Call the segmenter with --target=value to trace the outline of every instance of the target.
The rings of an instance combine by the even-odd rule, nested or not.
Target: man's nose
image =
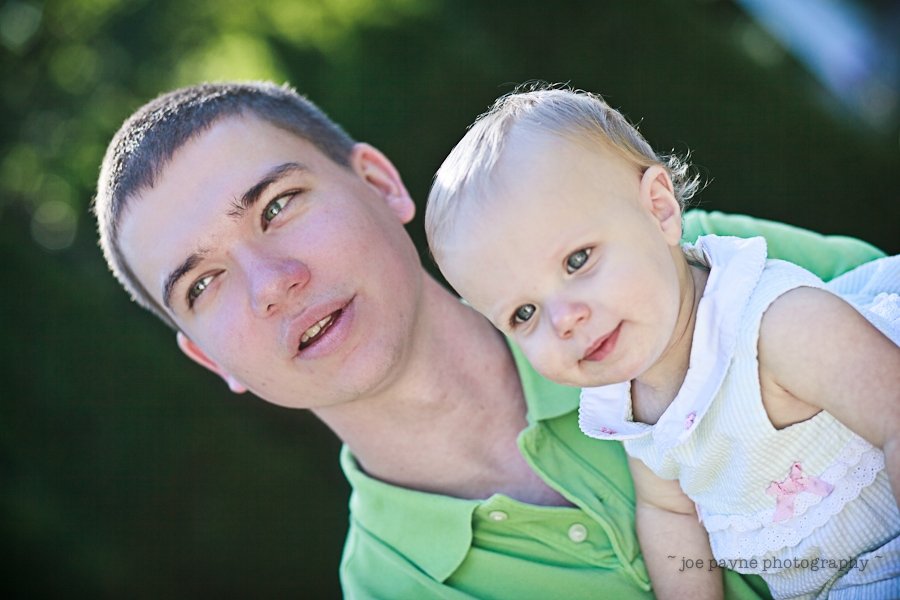
[[[299,291],[303,289],[310,279],[310,272],[304,262],[291,258],[268,258],[254,261],[249,267],[248,277],[250,282],[251,302],[253,312],[258,316],[263,317],[273,314]]]
[[[587,305],[582,302],[562,301],[557,301],[548,306],[549,317],[554,330],[559,338],[564,339],[570,339],[579,325],[586,321],[590,315],[590,310]]]

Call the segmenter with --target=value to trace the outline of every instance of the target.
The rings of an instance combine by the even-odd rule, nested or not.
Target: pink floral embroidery
[[[605,426],[601,426],[599,429],[599,433],[603,434],[604,435],[612,435],[616,434],[616,431],[612,429]]]
[[[773,522],[780,522],[793,517],[795,498],[801,492],[807,492],[823,497],[827,496],[833,489],[832,485],[814,476],[805,475],[800,462],[794,462],[790,468],[788,476],[780,482],[772,482],[766,490],[767,494],[776,497],[776,506],[773,518]]]
[[[684,423],[684,429],[686,430],[690,429],[693,425],[696,417],[696,412],[690,412],[686,417]]]

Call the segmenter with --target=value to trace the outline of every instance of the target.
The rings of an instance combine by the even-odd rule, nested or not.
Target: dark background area
[[[273,0],[268,2],[147,0],[7,1],[0,4],[0,328],[0,541],[4,555],[0,591],[4,597],[305,597],[339,597],[337,571],[346,525],[348,488],[337,466],[338,440],[308,413],[271,406],[252,397],[231,395],[222,382],[176,352],[173,333],[129,302],[103,265],[88,208],[104,146],[123,119],[146,100],[172,87],[207,80],[269,78],[293,83],[358,138],[380,147],[398,166],[414,198],[423,203],[434,171],[474,117],[516,84],[539,78],[597,92],[630,117],[658,150],[687,152],[710,183],[697,200],[701,207],[775,219],[828,233],[858,236],[894,254],[900,249],[898,109],[890,71],[876,112],[861,112],[830,92],[798,58],[733,2],[710,0],[624,2],[431,0]],[[871,38],[900,39],[894,2],[848,3],[871,16]],[[409,227],[421,248],[421,219]],[[897,56],[882,54],[885,64],[896,65]]]

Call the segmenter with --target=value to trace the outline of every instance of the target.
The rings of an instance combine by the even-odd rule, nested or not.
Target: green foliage
[[[561,81],[602,94],[637,122],[657,149],[693,150],[694,160],[713,182],[701,197],[702,207],[769,217],[831,233],[856,235],[896,253],[896,194],[890,174],[900,172],[896,130],[872,131],[822,94],[816,83],[727,2],[545,2],[514,0],[270,0],[265,2],[145,0],[7,0],[0,7],[0,242],[3,289],[0,324],[6,342],[0,355],[4,384],[0,406],[0,531],[10,559],[3,586],[23,596],[65,592],[118,597],[274,596],[339,597],[336,572],[346,524],[346,486],[337,469],[337,441],[311,416],[228,395],[220,382],[178,356],[169,332],[129,304],[103,267],[87,210],[105,145],[122,120],[144,101],[172,87],[204,80],[259,79],[290,80],[358,138],[376,144],[395,161],[415,198],[424,199],[434,170],[471,121],[498,95],[529,79]],[[422,243],[418,219],[410,232]]]

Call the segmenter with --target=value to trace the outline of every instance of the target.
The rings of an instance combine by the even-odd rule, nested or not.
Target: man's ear
[[[248,390],[233,376],[220,367],[214,360],[204,353],[202,349],[180,331],[176,335],[177,345],[184,354],[197,363],[216,374],[224,380],[233,393],[244,393]]]
[[[405,224],[411,221],[415,214],[415,205],[408,192],[397,170],[388,158],[382,153],[371,145],[363,143],[356,143],[351,153],[351,165],[355,172],[367,183],[377,190],[400,221]]]
[[[646,208],[657,223],[666,241],[671,245],[676,245],[680,244],[682,233],[682,216],[681,207],[675,195],[674,188],[668,171],[660,165],[653,165],[644,171],[640,184],[640,194],[641,204]]]

